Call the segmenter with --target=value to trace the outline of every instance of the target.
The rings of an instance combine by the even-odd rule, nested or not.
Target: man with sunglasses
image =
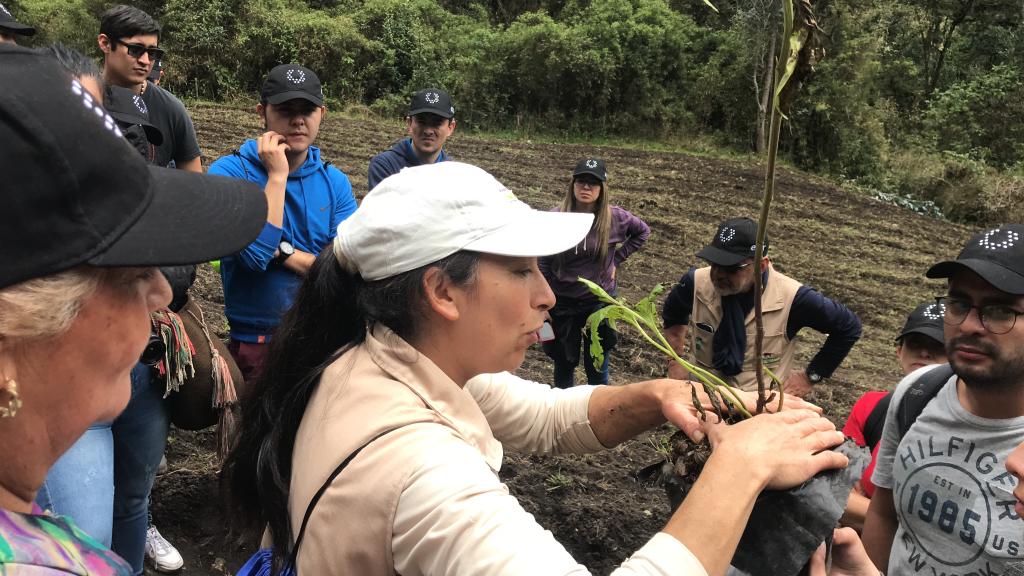
[[[442,148],[456,128],[455,110],[447,91],[435,88],[428,88],[417,92],[411,98],[410,107],[406,119],[409,137],[398,142],[390,149],[379,154],[370,160],[368,171],[368,184],[370,191],[382,180],[406,167],[445,161],[449,158]]]
[[[679,355],[716,374],[724,380],[746,390],[756,390],[755,361],[755,324],[753,311],[754,257],[757,224],[749,218],[733,218],[720,223],[711,242],[696,255],[708,262],[710,266],[688,271],[667,297],[662,311],[666,338]],[[762,364],[784,382],[786,393],[802,397],[811,391],[811,386],[831,376],[860,337],[861,325],[856,315],[844,306],[774,270],[767,255],[769,242],[766,238],[762,265],[763,291],[761,300],[764,331]],[[793,360],[798,334],[806,326],[829,336],[804,370],[793,370]],[[669,362],[669,377],[687,379],[687,371],[675,362]]]
[[[1009,568],[1024,559],[1024,532],[1013,491],[1018,481],[1005,468],[1009,456],[1024,437],[1024,322],[1020,318],[1024,313],[1024,225],[1011,223],[973,235],[956,259],[937,263],[926,272],[927,277],[948,279],[947,294],[937,300],[946,306],[943,315],[945,346],[949,364],[920,368],[903,379],[894,391],[885,422],[877,463],[871,480],[877,487],[867,513],[863,535],[865,545],[874,563],[889,574],[1010,574]],[[926,393],[921,384],[933,369],[951,371],[908,428],[900,420],[900,405]]]
[[[116,5],[102,14],[97,44],[104,55],[103,76],[108,84],[129,88],[141,95],[148,109],[150,120],[163,134],[163,141],[156,149],[155,164],[159,166],[171,166],[195,172],[202,172],[201,155],[192,121],[181,101],[164,89],[147,80],[155,63],[164,58],[164,50],[159,47],[161,29],[159,24],[144,11],[130,6]]]

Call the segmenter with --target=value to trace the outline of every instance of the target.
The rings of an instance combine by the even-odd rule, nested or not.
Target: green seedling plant
[[[614,298],[598,285],[584,278],[579,278],[598,299],[607,305],[588,316],[587,324],[590,334],[590,354],[596,365],[602,365],[604,357],[604,351],[598,335],[598,328],[602,322],[608,321],[612,328],[618,330],[618,323],[625,323],[633,327],[646,341],[684,367],[702,386],[709,399],[716,414],[723,419],[730,414],[737,414],[747,419],[751,415],[737,393],[737,389],[729,385],[715,374],[684,359],[677,354],[662,333],[658,325],[656,306],[656,300],[666,287],[662,284],[656,285],[649,295],[638,302],[635,306],[631,306],[623,299]],[[707,415],[697,393],[696,388],[692,388],[693,402],[702,418],[706,419]]]

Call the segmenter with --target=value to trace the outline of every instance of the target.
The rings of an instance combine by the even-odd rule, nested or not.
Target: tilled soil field
[[[864,390],[890,388],[897,380],[892,340],[912,306],[943,291],[943,284],[923,278],[924,270],[938,259],[954,255],[971,230],[883,204],[818,178],[781,169],[769,232],[773,264],[780,270],[848,305],[864,322],[863,337],[837,373],[811,396],[840,427],[854,401]],[[628,148],[489,140],[457,132],[447,148],[455,158],[488,169],[525,201],[540,209],[555,206],[565,191],[571,170],[579,158],[593,154],[607,160],[611,200],[644,219],[652,228],[651,240],[625,263],[619,272],[620,294],[635,302],[659,282],[671,283],[699,261],[693,255],[710,239],[719,221],[736,215],[757,217],[764,167],[750,163]],[[657,448],[672,430],[665,426],[605,453],[582,456],[537,456],[508,453],[501,476],[526,509],[595,574],[606,574],[664,525],[669,511],[662,488],[642,485],[632,477],[635,471],[661,458]],[[193,433],[173,431],[168,450],[169,472],[158,478],[152,506],[157,527],[185,555],[187,574],[231,574],[253,550],[253,544],[229,541],[217,487],[218,464],[212,431]],[[365,196],[367,164],[372,156],[403,136],[403,124],[335,115],[325,119],[318,142],[324,157],[350,176],[357,197]],[[257,116],[250,110],[204,105],[191,108],[206,163],[232,151],[261,131]],[[663,359],[626,331],[612,357],[612,380],[615,385],[664,375]],[[219,277],[206,265],[193,292],[226,337]],[[550,381],[551,368],[543,352],[531,349],[520,373],[541,382]],[[804,333],[799,358],[805,363],[823,339],[815,333]]]

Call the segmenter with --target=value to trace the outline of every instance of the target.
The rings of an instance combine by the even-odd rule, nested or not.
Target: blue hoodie
[[[282,228],[267,223],[257,239],[239,253],[221,259],[221,272],[224,289],[225,311],[230,326],[231,338],[245,342],[268,342],[282,315],[291,305],[302,278],[272,261],[281,241],[288,241],[295,249],[316,255],[334,239],[338,224],[352,214],[357,208],[348,177],[334,166],[327,166],[322,162],[318,148],[310,145],[306,161],[287,178]],[[252,181],[262,187],[266,186],[267,174],[258,156],[256,140],[247,140],[238,153],[220,158],[211,165],[208,173]]]
[[[394,144],[392,148],[377,155],[371,159],[368,169],[368,189],[372,190],[380,181],[400,171],[404,168],[420,165],[420,160],[416,155],[413,147],[411,138],[407,138]],[[442,149],[435,163],[450,160]]]

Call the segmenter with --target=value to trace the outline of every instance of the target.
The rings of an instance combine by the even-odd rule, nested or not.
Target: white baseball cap
[[[581,241],[591,229],[593,214],[538,211],[519,200],[512,192],[484,170],[468,164],[447,161],[428,165],[406,168],[380,182],[364,199],[355,213],[339,225],[335,248],[356,266],[364,280],[370,281],[383,279],[427,265],[462,250],[509,256],[545,256],[563,252]]]

